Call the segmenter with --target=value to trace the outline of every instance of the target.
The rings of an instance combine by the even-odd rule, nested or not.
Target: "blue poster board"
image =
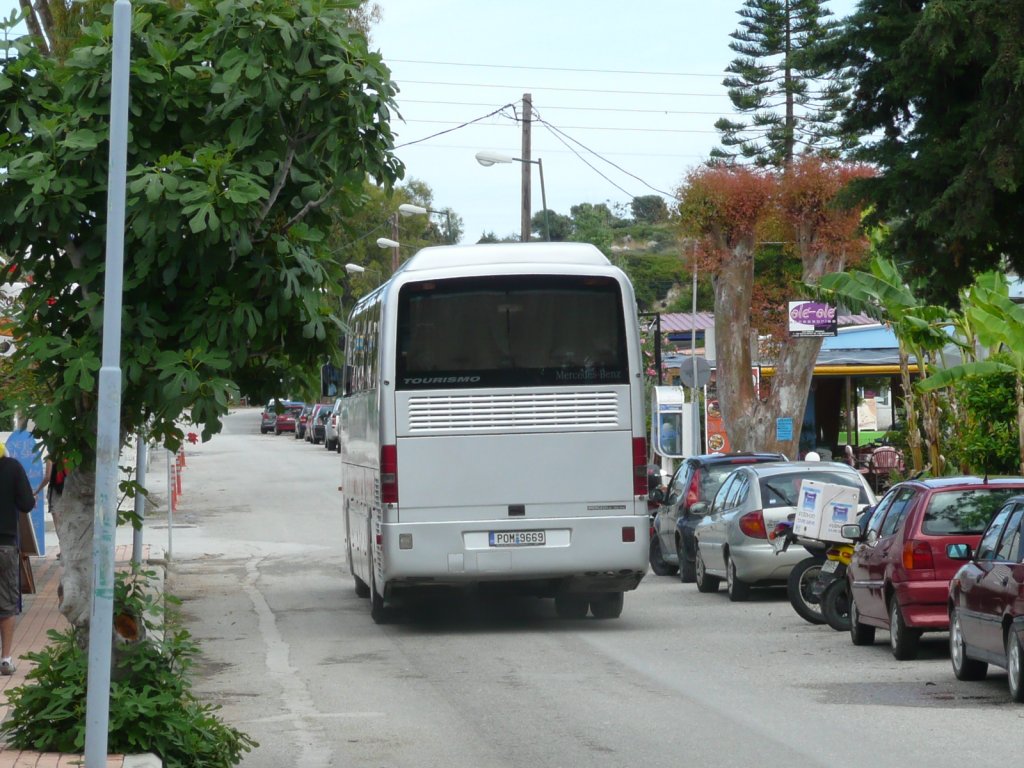
[[[776,440],[781,441],[788,441],[793,439],[793,418],[776,418]]]
[[[21,463],[25,470],[30,484],[33,490],[39,486],[43,479],[45,466],[41,453],[41,448],[33,436],[25,430],[17,430],[11,434],[6,443],[7,454]],[[38,545],[39,555],[45,555],[45,534],[44,501],[45,493],[40,493],[36,500],[36,506],[30,514]]]

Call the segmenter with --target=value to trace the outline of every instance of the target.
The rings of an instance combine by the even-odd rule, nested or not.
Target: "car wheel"
[[[611,592],[609,593],[604,593],[590,600],[590,611],[595,619],[614,619],[620,617],[623,609],[624,601],[624,592]]]
[[[588,608],[588,602],[586,597],[576,594],[557,594],[555,597],[555,608],[557,616],[563,619],[582,619],[586,617]]]
[[[897,660],[911,660],[916,658],[918,654],[921,631],[907,626],[903,618],[897,599],[893,595],[890,606],[890,644],[893,655]]]
[[[850,627],[850,610],[849,587],[845,579],[837,578],[826,589],[820,599],[822,615],[828,625],[836,631],[848,631]]]
[[[698,543],[696,548],[695,561],[695,581],[699,592],[706,593],[713,593],[718,591],[721,578],[708,574],[706,568],[700,548]]]
[[[677,544],[677,552],[679,565],[678,570],[681,583],[692,583],[696,580],[695,563],[687,554],[681,537]]]
[[[957,679],[965,681],[983,680],[986,676],[988,664],[967,656],[966,645],[963,637],[961,620],[958,611],[955,607],[951,612],[949,637],[950,649],[950,657],[954,673]]]
[[[736,568],[734,560],[730,557],[727,563],[727,591],[730,601],[735,602],[741,602],[749,599],[751,588],[749,584],[739,579],[736,573]]]
[[[787,595],[795,611],[806,621],[813,624],[824,624],[826,620],[822,617],[820,602],[812,596],[813,586],[820,572],[822,561],[813,557],[808,557],[796,564],[791,570],[787,580]]]
[[[1007,670],[1009,691],[1012,700],[1017,703],[1024,703],[1024,649],[1019,638],[1012,627],[1008,630],[1006,642],[1007,648]]]
[[[649,560],[652,571],[655,575],[664,576],[676,574],[677,567],[673,566],[665,561],[662,552],[659,538],[656,536],[651,540],[649,552]]]
[[[275,436],[279,436],[281,434],[280,429],[279,427],[275,426],[273,431],[274,431]]]
[[[849,604],[850,622],[850,634],[852,643],[856,646],[864,646],[873,644],[875,639],[876,629],[874,626],[866,625],[859,622],[859,615],[855,601],[851,593]]]

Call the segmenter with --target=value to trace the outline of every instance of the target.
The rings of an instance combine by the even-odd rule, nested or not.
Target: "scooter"
[[[787,594],[794,609],[800,617],[812,624],[823,624],[827,622],[822,614],[818,596],[814,594],[813,587],[825,561],[825,549],[827,545],[823,542],[796,536],[792,531],[794,514],[789,519],[778,523],[768,535],[769,540],[776,554],[787,551],[791,543],[800,543],[810,555],[796,564],[790,572],[787,583]]]

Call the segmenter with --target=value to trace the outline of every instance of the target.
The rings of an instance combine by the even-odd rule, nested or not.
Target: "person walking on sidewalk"
[[[26,473],[20,462],[6,455],[6,448],[0,444],[0,646],[0,675],[10,675],[16,670],[12,660],[15,624],[21,598],[19,578],[21,555],[18,546],[19,513],[30,513],[35,505],[34,493]]]

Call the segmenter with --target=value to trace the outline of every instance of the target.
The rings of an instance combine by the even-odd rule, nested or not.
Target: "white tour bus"
[[[359,302],[350,315],[340,425],[343,500],[349,565],[359,596],[370,598],[373,620],[384,620],[385,604],[417,587],[466,584],[499,585],[554,599],[560,617],[618,618],[625,591],[636,588],[647,569],[649,541],[643,381],[635,299],[630,280],[592,245],[536,243],[433,247],[417,252],[384,284]]]

